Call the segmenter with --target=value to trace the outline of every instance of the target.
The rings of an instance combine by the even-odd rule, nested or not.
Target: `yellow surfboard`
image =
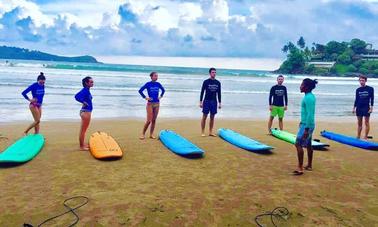
[[[120,147],[116,141],[111,136],[104,132],[95,132],[90,136],[89,143],[90,151],[93,156],[98,159],[115,158],[121,158],[123,154],[123,153]]]

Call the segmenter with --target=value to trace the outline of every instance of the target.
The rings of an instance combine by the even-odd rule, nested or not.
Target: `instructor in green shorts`
[[[277,85],[273,86],[270,90],[269,101],[270,116],[269,120],[268,125],[269,134],[271,134],[271,129],[274,117],[278,116],[279,120],[279,126],[280,130],[283,130],[283,121],[284,113],[287,109],[288,101],[287,91],[286,87],[282,85],[284,81],[284,77],[280,74],[277,78]]]

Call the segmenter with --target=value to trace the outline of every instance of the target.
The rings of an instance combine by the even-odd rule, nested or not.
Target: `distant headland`
[[[0,46],[0,59],[9,59],[30,60],[51,61],[77,62],[94,63],[100,63],[94,57],[86,55],[85,56],[69,57],[55,55],[42,52],[34,50],[32,50],[21,48],[16,47]]]

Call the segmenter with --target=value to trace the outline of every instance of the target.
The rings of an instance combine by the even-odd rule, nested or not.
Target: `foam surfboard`
[[[98,159],[119,158],[123,157],[123,153],[120,147],[113,137],[104,132],[95,132],[90,136],[89,143],[90,151],[93,156]]]
[[[45,142],[45,140],[42,134],[33,134],[22,137],[18,140],[1,153],[0,154],[0,163],[21,163],[29,161],[33,159],[41,150]]]
[[[295,144],[296,140],[296,135],[293,134],[288,132],[279,130],[277,129],[271,129],[272,135],[275,137],[290,143],[293,144]],[[322,143],[312,140],[312,145],[313,149],[322,150],[329,146],[329,144],[326,144]]]
[[[257,141],[238,133],[234,131],[229,129],[222,128],[218,130],[218,134],[221,138],[234,145],[241,148],[251,151],[265,151],[273,149],[273,147],[263,144]]]
[[[328,131],[323,130],[320,134],[324,137],[341,143],[353,146],[365,149],[374,150],[378,150],[378,143],[367,141],[366,141],[349,136],[344,135]]]
[[[204,152],[204,151],[185,138],[181,136],[173,131],[169,130],[161,130],[159,134],[159,138],[162,143],[170,150],[175,153],[182,156],[194,156],[198,157],[203,156]]]

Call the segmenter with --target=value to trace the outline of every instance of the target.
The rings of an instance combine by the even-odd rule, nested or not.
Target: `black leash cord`
[[[75,225],[79,222],[80,218],[79,217],[75,211],[76,210],[81,207],[85,205],[89,202],[89,198],[85,196],[76,196],[74,197],[69,198],[65,200],[64,200],[63,204],[68,210],[65,212],[55,216],[47,219],[38,225],[38,227],[39,227],[48,222],[64,215],[68,213],[72,213],[75,217],[76,218],[75,222],[69,225],[69,227],[71,227]],[[85,202],[76,207],[72,208],[68,205],[66,203],[74,199],[78,199],[79,198],[84,198],[85,200]],[[33,227],[33,225],[29,224],[24,224],[24,227]]]
[[[284,217],[289,215],[290,214],[287,208],[283,207],[276,207],[270,212],[269,212],[262,214],[256,216],[255,219],[256,224],[260,227],[263,227],[263,225],[259,223],[258,219],[261,217],[266,216],[270,216],[272,224],[276,227],[277,227],[276,223],[274,221],[274,217],[280,218],[286,220]]]

